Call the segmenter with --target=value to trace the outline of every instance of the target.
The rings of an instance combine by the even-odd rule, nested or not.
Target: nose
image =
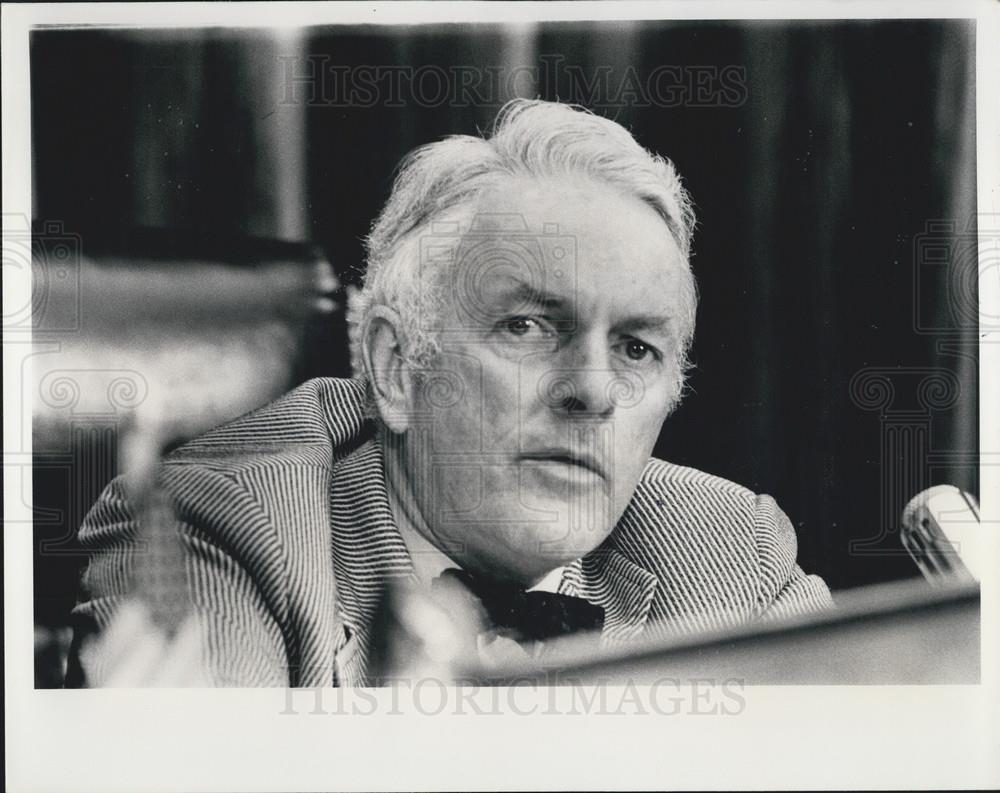
[[[612,366],[607,350],[592,344],[577,350],[573,355],[566,357],[561,368],[555,368],[546,373],[542,383],[546,401],[554,411],[577,418],[607,419],[612,417],[617,406],[615,384],[618,377]]]

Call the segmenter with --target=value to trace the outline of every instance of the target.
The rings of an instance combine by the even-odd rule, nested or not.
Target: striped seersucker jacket
[[[357,380],[317,379],[308,382],[273,403],[214,430],[169,455],[161,469],[162,483],[173,499],[183,545],[188,594],[201,626],[210,677],[216,685],[273,686],[364,685],[369,632],[383,585],[389,578],[411,575],[412,565],[406,547],[392,520],[379,447],[364,416],[364,384]],[[829,592],[821,578],[804,574],[797,564],[793,526],[771,498],[714,476],[654,459],[647,466],[628,509],[604,545],[565,568],[559,591],[585,598],[605,608],[605,644],[660,634],[685,633],[822,609],[832,604]],[[75,616],[96,631],[104,629],[130,588],[136,560],[136,522],[120,479],[111,483],[85,519],[78,537],[91,554]]]

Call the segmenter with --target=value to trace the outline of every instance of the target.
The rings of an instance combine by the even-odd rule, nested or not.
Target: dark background
[[[344,283],[357,283],[363,238],[389,192],[393,169],[404,152],[444,135],[486,129],[502,103],[516,94],[579,102],[626,125],[643,145],[674,160],[696,202],[699,221],[693,262],[701,294],[690,394],[664,429],[656,453],[774,495],[798,528],[800,564],[840,589],[917,574],[898,542],[898,513],[908,498],[927,485],[950,481],[978,493],[975,225],[974,23],[960,20],[906,21],[554,24],[531,27],[319,28],[290,35],[264,31],[48,30],[33,33],[31,47],[35,223],[56,221],[88,251],[149,252],[150,239],[182,241],[212,260],[231,238],[251,279],[256,237],[315,244]],[[71,535],[117,464],[108,437],[91,434],[62,457],[35,444],[36,622],[50,626],[64,624],[82,562]],[[328,69],[430,65],[512,74],[518,66],[543,66],[536,75],[440,100],[432,82],[344,97]],[[308,377],[349,373],[342,312],[310,324],[286,386]],[[681,67],[681,86],[666,100],[621,90],[633,70],[640,83],[662,64]],[[705,95],[689,79],[739,69],[728,93],[709,78]],[[151,238],[137,228],[167,230]]]

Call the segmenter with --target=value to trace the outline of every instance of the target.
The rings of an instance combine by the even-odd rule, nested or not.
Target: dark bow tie
[[[600,631],[604,622],[604,609],[581,598],[542,591],[528,591],[516,584],[458,569],[449,569],[442,572],[441,579],[450,577],[457,580],[479,600],[494,626],[515,631],[515,639],[540,641],[580,631]]]

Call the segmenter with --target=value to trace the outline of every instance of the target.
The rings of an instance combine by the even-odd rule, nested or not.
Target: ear
[[[403,342],[402,323],[398,313],[388,308],[379,306],[372,309],[361,332],[361,350],[364,366],[370,382],[379,414],[387,428],[394,433],[404,433],[409,427],[413,406],[414,391],[411,376],[403,355]]]

